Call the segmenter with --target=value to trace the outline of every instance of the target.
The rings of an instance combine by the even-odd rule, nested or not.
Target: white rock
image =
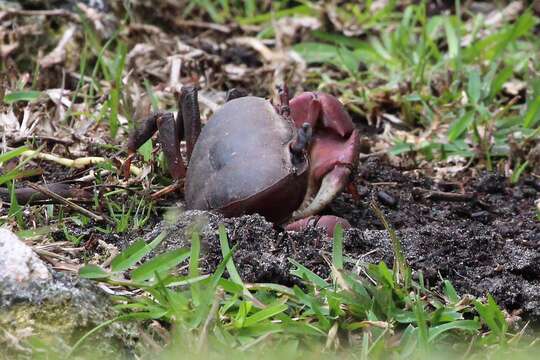
[[[44,262],[36,255],[30,247],[25,244],[12,232],[4,228],[0,228],[0,283],[10,282],[14,282],[23,284],[32,281],[41,281],[50,280],[52,276]]]

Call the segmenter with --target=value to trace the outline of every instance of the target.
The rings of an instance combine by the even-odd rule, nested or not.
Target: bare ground
[[[428,285],[438,287],[443,279],[449,279],[461,294],[468,293],[480,297],[490,293],[509,313],[520,314],[537,322],[540,318],[540,225],[536,219],[534,202],[540,189],[539,180],[525,177],[518,185],[511,186],[505,178],[493,173],[482,173],[477,176],[463,177],[456,181],[436,181],[426,176],[424,172],[407,170],[390,165],[385,160],[369,159],[360,165],[358,187],[361,197],[356,201],[348,194],[342,194],[326,212],[347,218],[354,227],[346,232],[344,248],[349,267],[356,269],[359,263],[376,263],[382,260],[389,264],[393,264],[393,253],[388,233],[370,208],[372,200],[381,208],[390,224],[396,229],[408,261],[414,270],[421,270]],[[332,242],[315,229],[308,229],[299,233],[287,233],[256,215],[226,220],[215,214],[197,212],[180,212],[172,226],[162,224],[145,236],[150,239],[167,227],[172,230],[161,250],[189,245],[188,228],[209,222],[202,232],[204,248],[202,264],[205,271],[212,271],[222,259],[217,230],[218,224],[226,224],[231,246],[237,245],[233,260],[245,282],[275,282],[287,285],[299,284],[299,280],[289,273],[293,266],[289,258],[297,261],[323,277],[329,276],[328,260],[331,256]]]

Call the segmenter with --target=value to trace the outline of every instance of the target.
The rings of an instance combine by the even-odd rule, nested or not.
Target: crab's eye
[[[301,128],[297,130],[296,136],[292,143],[291,142],[290,148],[292,156],[292,163],[296,166],[304,161],[304,153],[308,148],[311,141],[312,135],[312,126],[308,123],[304,123]]]

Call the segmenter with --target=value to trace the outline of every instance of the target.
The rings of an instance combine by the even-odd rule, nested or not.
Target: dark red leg
[[[186,174],[186,166],[181,155],[180,144],[180,140],[177,135],[177,125],[172,113],[166,113],[157,118],[158,135],[165,157],[167,160],[169,171],[172,177],[176,180],[184,178]]]
[[[201,130],[201,126],[199,108],[197,98],[197,89],[194,87],[187,86],[182,89],[178,103],[179,108],[176,122],[172,113],[157,112],[151,115],[147,118],[130,134],[128,142],[128,156],[124,164],[124,175],[129,178],[129,173],[131,162],[138,148],[154,135],[153,134],[158,130],[158,137],[166,157],[171,175],[176,180],[184,178],[186,174],[186,163],[182,157],[180,147],[180,141],[185,138],[186,142],[188,162],[191,155],[193,148]]]
[[[136,125],[130,134],[128,138],[128,155],[123,165],[124,177],[127,178],[130,176],[130,169],[133,157],[136,153],[137,149],[145,143],[157,130],[157,118],[163,113],[153,113],[148,117],[141,122],[139,126]]]
[[[193,86],[183,86],[179,99],[177,120],[176,121],[177,125],[178,139],[186,139],[187,162],[189,162],[192,152],[201,130],[201,124],[199,107],[198,102],[198,89]]]
[[[179,140],[176,136],[177,133],[174,118],[171,113],[157,112],[142,121],[139,127],[136,127],[130,135],[128,141],[128,156],[123,166],[124,176],[129,178],[131,162],[138,148],[154,135],[155,131],[159,131],[158,136],[168,162],[170,172],[173,178],[178,179],[184,177],[186,170],[185,165],[181,157]]]

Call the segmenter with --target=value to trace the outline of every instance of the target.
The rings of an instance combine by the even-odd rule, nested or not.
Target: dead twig
[[[116,256],[120,253],[118,249],[115,247],[112,247],[108,248],[110,252],[110,256],[100,265],[104,268],[105,268],[109,267]]]
[[[66,56],[66,48],[67,44],[71,41],[75,34],[76,26],[72,25],[65,31],[56,47],[53,50],[38,61],[41,67],[46,68],[56,64],[58,64],[64,61]]]
[[[387,154],[388,154],[388,151],[386,150],[382,150],[384,151],[379,151],[366,154],[363,153],[359,154],[359,159],[362,160],[375,157],[382,157]]]
[[[52,268],[57,271],[67,271],[75,273],[78,273],[79,269],[80,269],[81,265],[71,264],[59,262],[55,263],[57,264],[51,264],[53,265]]]
[[[174,21],[175,25],[179,27],[190,27],[204,29],[208,29],[212,30],[226,34],[229,34],[232,30],[228,27],[223,25],[212,23],[199,21],[189,20],[183,20],[175,16]]]
[[[60,241],[59,242],[37,245],[32,245],[33,249],[38,249],[47,251],[60,252],[66,253],[73,256],[77,256],[81,252],[85,250],[84,246],[78,247],[65,247],[74,244],[70,241]]]
[[[370,186],[387,186],[394,187],[398,185],[398,182],[372,182],[374,183],[369,183]]]
[[[14,146],[18,146],[25,142],[29,140],[34,140],[45,141],[49,142],[56,143],[66,146],[70,146],[74,144],[74,141],[69,139],[63,139],[51,136],[41,135],[37,135],[31,134],[33,135],[17,136],[10,139],[8,137],[8,145],[12,147]]]
[[[65,205],[70,207],[76,211],[97,221],[102,221],[104,220],[110,223],[114,223],[111,220],[103,216],[94,213],[57,194],[42,186],[41,185],[29,183],[28,186],[56,200]]]
[[[77,199],[78,202],[90,200],[92,195],[92,194],[83,189],[73,187],[65,183],[52,183],[46,185],[45,188],[63,198]],[[20,205],[30,204],[36,204],[49,201],[52,199],[48,196],[32,188],[26,187],[15,189],[15,197]],[[8,189],[0,188],[0,199],[9,202],[11,199],[11,195]]]
[[[150,196],[152,200],[157,200],[161,198],[170,193],[175,192],[178,190],[183,188],[183,181],[175,181],[173,184],[169,185],[154,193]]]
[[[48,257],[57,259],[61,260],[65,262],[69,262],[71,260],[70,259],[66,257],[56,253],[37,247],[33,247],[33,251],[42,257]]]
[[[8,10],[1,12],[8,15],[19,16],[55,16],[68,17],[72,21],[77,23],[80,21],[79,17],[75,14],[69,11],[62,9],[53,9],[49,10]]]
[[[413,189],[413,193],[419,194],[425,199],[437,201],[442,201],[463,202],[468,202],[475,201],[477,197],[472,193],[457,193],[437,191],[429,190],[416,187]]]

